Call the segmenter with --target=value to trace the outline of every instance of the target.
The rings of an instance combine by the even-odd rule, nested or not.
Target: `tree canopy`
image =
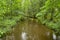
[[[52,0],[54,1],[50,0],[0,0],[0,38],[1,36],[2,35],[7,32],[11,30],[11,27],[17,24],[17,21],[19,21],[24,18],[26,17],[30,17],[35,18],[33,17],[37,18],[38,22],[39,22],[46,25],[47,27],[56,31],[57,33],[60,32],[60,24],[59,26],[60,22],[60,0]],[[26,18],[26,20],[27,20],[27,19]]]
[[[39,9],[42,10],[38,13],[37,13],[36,17],[38,17],[38,20],[43,24],[44,24],[50,28],[56,31],[56,32],[60,32],[60,24],[59,26],[60,22],[60,0],[52,0],[54,1],[50,0],[47,0],[45,3],[45,5],[42,5],[44,6]]]

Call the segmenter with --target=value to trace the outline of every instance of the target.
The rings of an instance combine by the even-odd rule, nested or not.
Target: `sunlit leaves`
[[[14,26],[18,20],[19,21],[23,16],[19,14],[22,14],[18,11],[20,11],[20,6],[21,8],[20,4],[21,0],[0,0],[0,38],[1,36],[2,35],[8,31],[11,30],[12,26]],[[16,11],[17,11],[17,12],[16,13]]]
[[[59,25],[60,24],[60,6],[59,5],[60,5],[60,0],[53,0],[53,1],[52,0],[48,0],[45,2],[45,5],[43,5],[43,7],[40,8],[41,11],[39,13],[38,12],[36,16],[37,16],[38,20],[40,20],[40,21],[42,24],[44,24],[50,28],[56,30],[56,32],[60,32],[59,29],[60,28],[60,25]],[[41,20],[43,21],[41,22]],[[43,14],[41,15],[41,14]],[[46,21],[46,20],[48,20]],[[44,15],[44,16],[43,15]],[[43,19],[43,20],[42,19]]]

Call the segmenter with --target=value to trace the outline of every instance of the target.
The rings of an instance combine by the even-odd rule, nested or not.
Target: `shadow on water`
[[[44,26],[40,24],[35,21],[31,20],[27,20],[29,21],[26,21],[19,23],[14,27],[16,28],[13,28],[12,32],[7,34],[5,38],[2,40],[52,40],[52,30],[51,30]]]

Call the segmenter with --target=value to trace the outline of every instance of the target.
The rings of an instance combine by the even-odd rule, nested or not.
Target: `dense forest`
[[[35,20],[42,24],[48,27],[49,29],[54,30],[55,33],[59,33],[60,35],[60,0],[0,0],[0,37],[4,34],[8,32],[12,29],[12,26],[13,28],[15,24],[16,25],[18,21],[22,21],[23,19],[23,21],[28,19],[26,18],[30,18],[37,19]]]

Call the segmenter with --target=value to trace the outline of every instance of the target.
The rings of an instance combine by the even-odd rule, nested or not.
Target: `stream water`
[[[48,29],[48,28],[36,22],[36,21],[35,21],[30,20],[26,21],[19,23],[15,26],[15,29],[14,27],[11,33],[7,33],[7,35],[2,39],[0,39],[1,40],[53,40],[52,35],[52,30]]]

